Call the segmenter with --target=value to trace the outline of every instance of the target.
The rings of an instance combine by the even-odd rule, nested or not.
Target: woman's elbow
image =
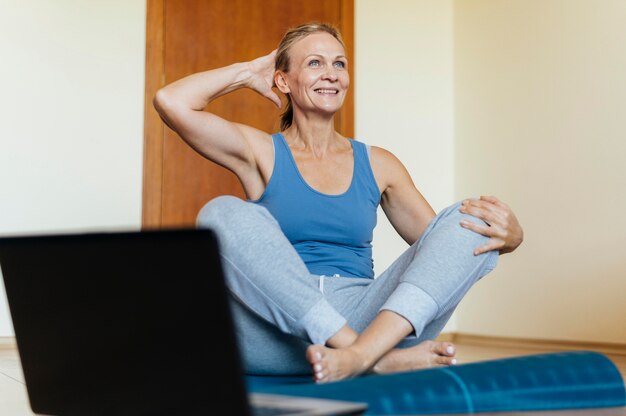
[[[181,119],[184,108],[178,100],[165,88],[160,88],[153,98],[153,105],[159,115],[169,128],[173,128],[177,120]]]
[[[175,130],[176,120],[180,119],[180,112],[181,106],[171,95],[167,90],[162,88],[157,91],[153,98],[152,102],[154,107],[161,119],[170,129]]]
[[[165,88],[160,88],[156,93],[153,98],[152,102],[155,109],[162,115],[166,114],[170,110],[174,109],[174,101],[171,96]]]

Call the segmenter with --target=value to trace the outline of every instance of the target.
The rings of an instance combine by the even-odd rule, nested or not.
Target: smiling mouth
[[[321,88],[313,90],[319,94],[328,95],[333,95],[338,94],[338,90],[336,89],[328,89]]]

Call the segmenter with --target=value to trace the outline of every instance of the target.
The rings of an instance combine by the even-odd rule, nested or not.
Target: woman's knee
[[[480,225],[488,225],[486,222],[479,218],[472,215],[461,212],[460,209],[462,205],[462,201],[458,201],[441,211],[437,216],[447,220],[445,221],[453,222],[460,225],[460,222],[464,220],[473,222]]]
[[[486,222],[479,218],[469,214],[460,211],[462,201],[458,201],[444,209],[438,214],[433,222],[433,226],[445,228],[454,234],[449,234],[450,238],[453,235],[457,235],[472,244],[481,244],[489,238],[487,237],[461,226],[461,221],[469,221],[482,226],[488,225]]]
[[[456,216],[459,217],[466,214],[460,213],[460,209],[462,205],[462,201],[458,201],[440,211],[437,217],[444,217],[444,218]]]
[[[215,198],[211,200],[202,207],[199,212],[196,219],[196,226],[199,228],[214,228],[217,226],[222,225],[228,222],[230,218],[237,215],[246,208],[246,202],[237,197],[227,195],[223,195]]]
[[[274,218],[265,207],[241,199],[230,195],[225,195],[214,198],[202,207],[197,216],[195,225],[199,228],[211,228],[219,233],[228,232],[237,232],[237,230],[248,229],[252,226],[256,227],[271,226],[280,228],[278,224]]]

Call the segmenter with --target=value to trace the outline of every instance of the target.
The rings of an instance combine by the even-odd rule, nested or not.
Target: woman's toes
[[[437,365],[443,366],[447,366],[456,365],[458,361],[457,360],[456,358],[452,357],[443,356],[439,356],[434,360]]]
[[[438,343],[435,343],[435,344],[432,349],[432,351],[439,355],[444,356],[452,357],[454,356],[456,352],[456,348],[455,347],[452,343],[446,342],[442,342]]]
[[[323,361],[324,355],[324,346],[314,345],[308,348],[306,353],[307,359],[311,366],[314,381],[319,382],[323,381],[325,377],[327,372]]]
[[[320,364],[316,364],[312,366],[312,377],[315,382],[319,382],[320,381],[324,378],[325,374],[323,367]]]
[[[320,369],[319,371],[315,370],[313,372],[313,377],[315,382],[319,382],[323,379],[324,375],[322,371]]]
[[[306,356],[308,361],[311,365],[320,364],[321,364],[323,356],[323,351],[322,349],[323,347],[319,345],[313,345],[308,348],[306,352]]]
[[[446,342],[444,342],[443,344],[442,342],[442,347],[443,351],[445,351],[444,355],[449,355],[447,356],[453,357],[455,354],[456,353],[456,349],[454,345],[450,343]]]
[[[317,383],[323,383],[327,381],[328,375],[322,371],[318,372],[315,372],[314,375],[314,381]]]

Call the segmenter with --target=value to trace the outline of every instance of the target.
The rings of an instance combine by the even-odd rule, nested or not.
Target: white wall
[[[355,0],[355,7],[355,89],[356,138],[368,144],[382,147],[394,153],[405,165],[419,190],[437,212],[451,204],[454,196],[453,66],[452,1],[432,0],[391,0],[382,2],[378,0]],[[378,224],[374,233],[373,249],[376,275],[381,274],[408,246],[398,235],[386,219],[383,212],[379,209]],[[454,330],[454,316],[445,330]]]
[[[141,199],[145,38],[145,0],[114,0],[100,1],[65,0],[0,0],[0,48],[3,58],[0,70],[2,96],[0,106],[0,235],[10,235],[102,229],[139,229],[141,222]],[[0,286],[0,336],[13,336],[3,285]]]
[[[455,73],[456,173],[457,195],[492,193],[500,196],[513,207],[525,229],[525,242],[515,253],[504,256],[495,272],[477,285],[462,303],[458,312],[458,331],[483,335],[626,343],[626,191],[626,48],[626,3],[622,0],[581,1],[559,0],[460,0],[455,3]]]

